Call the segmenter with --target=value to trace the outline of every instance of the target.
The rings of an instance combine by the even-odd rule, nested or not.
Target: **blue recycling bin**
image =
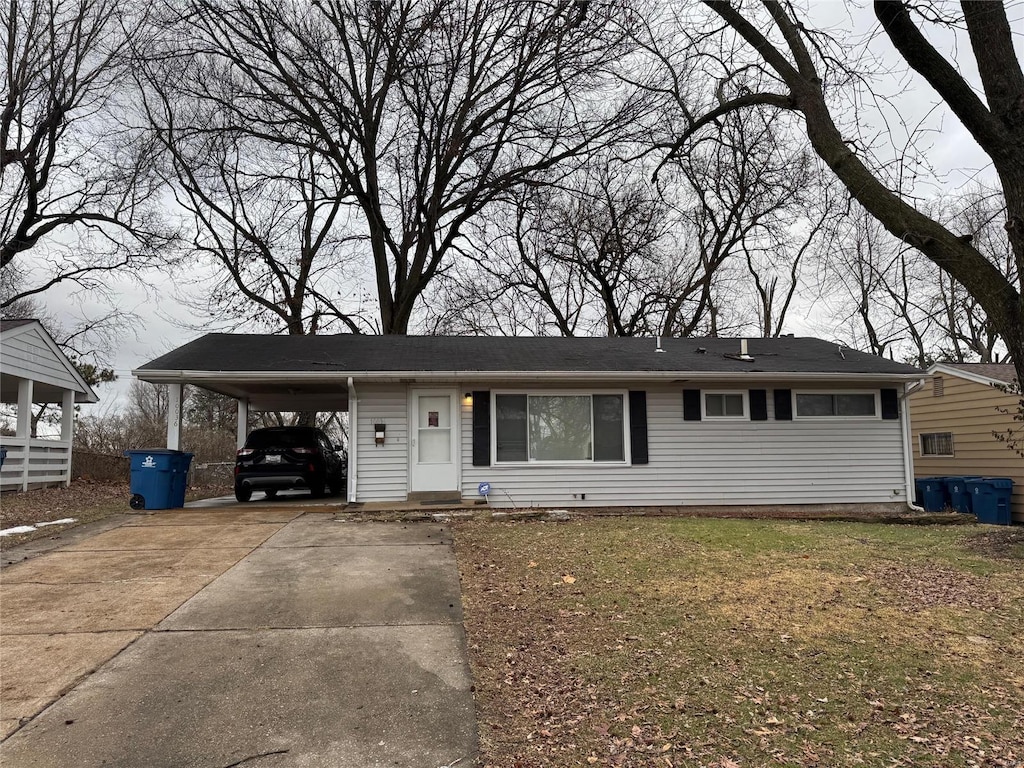
[[[946,476],[921,478],[916,481],[921,506],[928,512],[942,512],[950,503],[946,483]]]
[[[7,449],[3,447],[0,447],[0,467],[1,469],[6,458],[7,453]]]
[[[194,454],[170,449],[125,450],[125,455],[130,458],[130,488],[131,496],[129,502],[132,509],[158,510],[183,507],[189,466]]]
[[[960,513],[972,513],[972,496],[970,491],[967,486],[967,481],[981,479],[980,476],[949,476],[945,478],[946,488],[950,503],[953,509]]]
[[[972,510],[980,523],[1000,525],[1011,525],[1011,501],[1013,482],[1011,478],[1001,478],[983,477],[965,481],[971,495]]]

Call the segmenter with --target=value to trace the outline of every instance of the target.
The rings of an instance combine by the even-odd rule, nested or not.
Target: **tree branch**
[[[1008,137],[1005,129],[957,71],[927,40],[913,22],[903,0],[875,0],[874,5],[875,14],[896,49],[912,68],[924,77],[953,111],[987,153],[1002,156]],[[991,5],[987,1],[979,5]]]
[[[744,95],[728,101],[694,121],[671,146],[666,156],[657,166],[652,176],[652,180],[656,181],[661,170],[697,132],[706,126],[731,113],[753,106],[771,106],[788,110],[796,109],[796,103],[792,97],[780,94],[770,93],[754,93]]]

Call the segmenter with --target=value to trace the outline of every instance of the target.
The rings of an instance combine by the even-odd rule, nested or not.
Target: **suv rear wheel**
[[[238,502],[247,502],[251,499],[252,491],[248,486],[236,485],[234,491],[235,497]]]

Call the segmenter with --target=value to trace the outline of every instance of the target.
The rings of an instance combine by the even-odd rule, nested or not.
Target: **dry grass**
[[[714,520],[616,519],[553,524],[463,523],[455,531],[486,766],[606,766],[1018,766],[1024,758],[1024,540],[985,528],[913,528],[861,524]]]
[[[0,529],[71,518],[76,521],[70,525],[48,526],[25,533],[0,537],[0,548],[7,549],[32,540],[45,537],[74,526],[96,521],[114,514],[130,511],[128,502],[130,495],[128,483],[104,483],[78,479],[72,482],[69,487],[58,487],[18,492],[5,492],[0,498]],[[211,486],[188,489],[187,500],[206,498],[230,493],[230,487]]]

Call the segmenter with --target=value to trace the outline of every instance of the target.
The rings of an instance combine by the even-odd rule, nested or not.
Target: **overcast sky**
[[[863,6],[841,2],[811,3],[814,25],[830,25],[843,29],[840,38],[857,41],[865,68],[890,73],[878,83],[885,96],[899,96],[900,117],[890,110],[886,114],[869,104],[863,105],[859,120],[863,135],[881,135],[877,127],[910,125],[925,128],[927,158],[936,172],[936,179],[918,192],[923,195],[936,194],[944,188],[955,189],[989,176],[987,159],[958,121],[944,110],[933,110],[935,95],[919,77],[907,74],[885,36],[878,29],[868,3]],[[131,370],[168,351],[201,335],[201,331],[188,327],[198,322],[193,313],[176,299],[173,276],[161,273],[143,274],[141,282],[121,280],[111,286],[118,306],[139,318],[125,334],[111,361],[120,381],[99,388],[101,402],[87,412],[100,413],[117,407],[131,380]],[[42,297],[48,313],[70,326],[78,316],[104,312],[104,305],[93,297],[74,295],[59,286]],[[796,312],[785,329],[803,336],[816,332],[828,322],[829,306],[817,300],[811,318],[801,320]],[[958,53],[951,35],[931,38],[945,53],[962,61],[965,76],[976,80],[970,52],[966,45]],[[906,139],[906,135],[894,135],[890,143],[891,151],[896,152]],[[1020,18],[1022,5],[1017,5],[1011,12]]]

